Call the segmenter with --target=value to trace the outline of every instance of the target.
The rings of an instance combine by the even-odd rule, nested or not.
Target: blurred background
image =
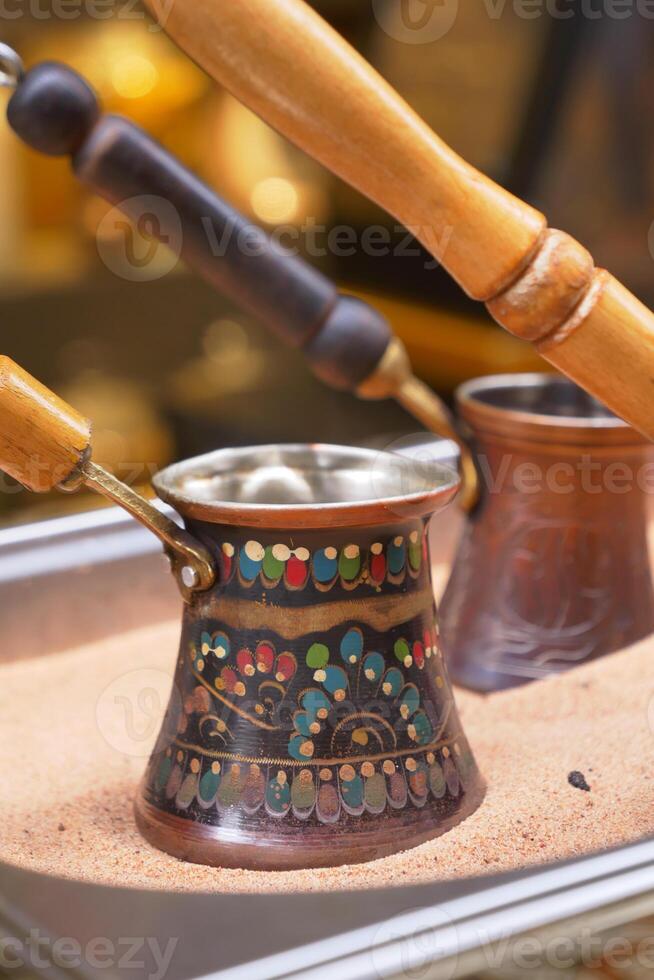
[[[145,263],[142,276],[129,258],[129,234],[107,205],[77,184],[66,160],[42,157],[21,145],[2,120],[0,124],[0,311],[4,351],[95,420],[95,457],[123,478],[142,487],[164,463],[225,445],[300,440],[380,443],[416,431],[416,423],[391,404],[363,404],[324,388],[301,361],[179,265]],[[552,226],[569,230],[646,303],[654,302],[650,229],[654,208],[653,125],[651,121],[654,21],[641,17],[551,16],[508,3],[461,3],[451,29],[435,43],[387,29],[383,1],[315,0],[314,6],[358,47],[457,152],[547,213]],[[125,114],[143,126],[241,210],[268,229],[296,228],[300,247],[346,290],[363,296],[382,308],[407,344],[419,374],[447,398],[460,381],[485,373],[544,368],[533,351],[495,326],[391,219],[295,149],[209,80],[175,48],[133,0],[6,0],[0,19],[0,39],[16,47],[28,67],[43,60],[60,59],[86,75],[108,110]],[[5,479],[0,501],[0,525],[101,505],[92,495],[34,497]],[[386,247],[364,247],[362,243],[381,229]]]

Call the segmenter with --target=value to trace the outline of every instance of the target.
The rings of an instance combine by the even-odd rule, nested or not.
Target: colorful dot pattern
[[[329,546],[311,552],[305,547],[290,548],[287,544],[264,545],[253,539],[238,548],[230,542],[223,542],[219,547],[220,580],[224,585],[236,578],[245,589],[258,582],[264,588],[276,588],[281,585],[292,591],[302,590],[312,583],[318,591],[330,591],[338,584],[348,591],[363,585],[379,590],[385,583],[400,585],[409,577],[416,579],[427,562],[427,539],[425,533],[414,530],[407,536],[397,536],[385,542],[379,541],[364,549],[353,543],[338,548]]]

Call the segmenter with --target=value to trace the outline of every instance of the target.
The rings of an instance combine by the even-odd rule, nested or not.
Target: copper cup
[[[439,646],[427,542],[428,517],[452,500],[460,484],[454,471],[434,465],[422,470],[398,455],[353,448],[310,445],[224,450],[168,468],[154,479],[157,492],[183,515],[187,529],[211,553],[217,570],[215,585],[185,605],[181,645],[170,706],[135,805],[139,828],[153,844],[181,858],[206,864],[276,870],[359,862],[401,851],[446,831],[472,813],[483,799],[484,785],[459,720]]]
[[[573,383],[553,374],[496,375],[467,382],[457,392],[458,409],[475,449],[483,495],[466,526],[441,607],[441,630],[451,675],[457,684],[482,691],[506,688],[584,663],[629,645],[654,630],[654,605],[647,535],[649,490],[654,487],[654,469],[651,443]]]

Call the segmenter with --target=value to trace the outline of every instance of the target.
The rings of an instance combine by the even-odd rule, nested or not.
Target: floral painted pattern
[[[442,661],[435,629],[426,627],[418,637],[402,630],[395,638],[390,658],[370,647],[363,629],[352,624],[322,640],[304,641],[294,650],[282,649],[276,637],[261,640],[252,647],[241,646],[227,630],[203,631],[187,653],[196,684],[184,699],[174,739],[154,757],[152,779],[155,791],[181,811],[193,805],[220,813],[237,806],[252,815],[262,809],[270,816],[307,819],[313,814],[320,823],[332,823],[347,814],[353,817],[424,804],[428,798],[458,797],[475,765],[466,742],[459,729],[445,731],[451,702],[445,699],[436,712],[433,705],[424,705],[412,674],[430,670],[437,691],[444,686]],[[235,741],[234,725],[249,723],[273,733],[283,754],[280,758],[258,761],[247,760],[229,750]]]

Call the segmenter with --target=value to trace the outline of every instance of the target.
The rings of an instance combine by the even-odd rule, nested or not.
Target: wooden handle
[[[445,266],[471,296],[483,301],[496,295],[514,279],[537,246],[546,222],[542,215],[486,179],[448,148],[361,56],[302,0],[176,0],[162,5],[161,0],[145,0],[154,16],[159,15],[163,27],[204,69],[272,125],[334,172],[394,214]]]
[[[485,302],[495,319],[514,335],[533,342],[541,354],[649,437],[654,439],[654,316],[606,272],[597,268],[587,251],[566,234],[547,228],[545,217],[476,171],[448,148],[384,80],[302,0],[175,0],[163,6],[159,0],[144,0],[163,28],[210,74],[285,135],[403,222],[466,290],[469,295]]]
[[[364,303],[339,294],[335,285],[301,258],[287,252],[219,196],[154,139],[126,118],[102,114],[96,95],[83,78],[62,63],[46,62],[29,69],[9,101],[7,113],[10,126],[30,146],[49,155],[70,155],[74,171],[83,182],[169,246],[217,290],[250,313],[288,345],[301,348],[315,373],[332,386],[353,391],[375,371],[390,344],[392,333],[386,319]]]
[[[185,601],[190,601],[195,592],[210,588],[215,580],[215,570],[212,557],[204,546],[132,489],[90,461],[91,424],[71,407],[6,356],[0,356],[0,468],[33,492],[47,492],[75,476],[73,489],[82,482],[98,491],[129,512],[160,539],[171,559],[173,570]]]
[[[341,294],[331,281],[298,256],[285,252],[260,228],[243,216],[141,129],[123,118],[107,114],[98,122],[73,157],[74,172],[89,187],[118,206],[138,226],[146,216],[155,235],[174,249],[203,279],[257,319],[288,346],[301,348],[315,374],[335,388],[353,390],[374,371],[388,347],[392,334],[386,319],[366,304]],[[29,74],[13,98],[28,98],[24,91],[30,83]]]
[[[90,423],[8,357],[0,355],[0,468],[29,489],[36,492],[47,492],[70,477],[84,459],[90,445],[91,435]]]

